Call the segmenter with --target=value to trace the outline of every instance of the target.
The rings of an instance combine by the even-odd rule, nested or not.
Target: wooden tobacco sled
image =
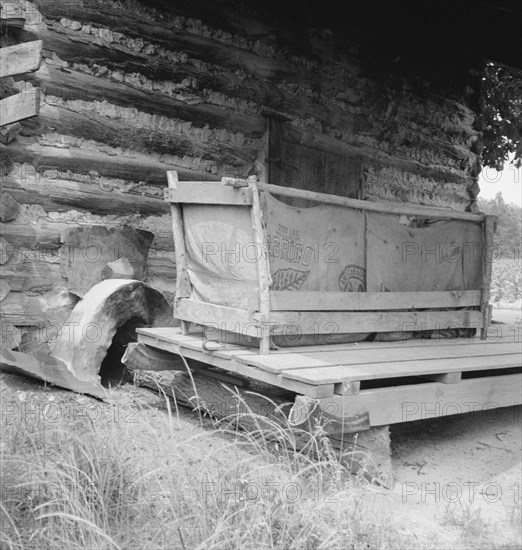
[[[495,217],[421,206],[375,203],[258,183],[253,181],[226,180],[222,183],[178,182],[176,172],[169,172],[165,197],[171,204],[177,264],[177,287],[174,316],[182,322],[179,328],[138,328],[138,345],[183,357],[189,365],[207,365],[210,369],[292,392],[296,400],[291,416],[320,417],[332,423],[329,432],[333,437],[387,426],[391,424],[520,404],[522,377],[519,328],[490,323],[489,288],[491,277],[491,254],[485,253],[492,244]],[[481,255],[478,287],[457,290],[354,292],[273,289],[269,248],[261,194],[266,192],[281,197],[294,197],[366,212],[384,213],[408,219],[457,220],[479,227]],[[245,209],[251,220],[252,240],[262,252],[256,259],[257,286],[243,308],[206,301],[192,283],[200,276],[194,266],[193,216],[189,214],[188,205],[208,205],[207,217],[212,217],[212,207]],[[297,326],[315,326],[321,339],[320,345],[274,346],[275,338],[290,324]],[[328,339],[328,323],[334,323],[340,333],[372,333],[365,340],[333,343]],[[256,337],[252,341],[230,340],[229,335],[238,333],[247,325],[256,329]],[[376,334],[395,334],[394,341],[377,341]],[[448,326],[455,331],[446,339]],[[363,239],[366,247],[372,240]]]
[[[165,192],[165,198],[171,204],[177,268],[177,282],[174,316],[181,321],[182,332],[186,334],[189,322],[205,326],[221,335],[230,333],[242,336],[254,333],[261,354],[269,354],[272,339],[278,335],[288,335],[297,330],[311,330],[316,336],[336,333],[387,332],[440,330],[448,327],[480,329],[483,339],[486,334],[491,312],[489,301],[493,240],[495,217],[423,206],[375,203],[243,180],[226,180],[222,182],[178,182],[176,171],[168,172],[169,187]],[[480,288],[443,290],[391,292],[387,290],[358,292],[273,290],[271,286],[271,243],[267,238],[265,217],[260,196],[262,192],[280,197],[307,199],[314,203],[345,207],[347,216],[354,212],[378,213],[429,220],[456,220],[480,228],[480,242],[472,243],[478,245],[481,256],[480,268]],[[209,207],[226,207],[232,217],[239,209],[247,212],[251,221],[251,241],[242,243],[237,252],[244,261],[247,248],[253,250],[258,283],[246,297],[243,308],[233,307],[226,302],[217,303],[194,297],[194,284],[187,245],[194,229],[186,220],[184,208],[191,208],[195,205]],[[192,256],[199,253],[203,256],[216,250],[224,257],[235,249],[222,249],[238,243],[213,243],[211,233],[196,243],[203,251],[192,246]],[[387,266],[392,271],[405,261],[398,255],[397,264]],[[419,245],[414,243],[401,243],[405,250]],[[369,256],[370,243],[365,242],[363,254]],[[213,209],[206,208],[205,215],[212,217]],[[369,229],[365,228],[364,240],[368,241]],[[366,267],[358,271],[366,272]]]

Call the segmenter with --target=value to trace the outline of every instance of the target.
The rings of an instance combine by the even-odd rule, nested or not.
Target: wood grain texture
[[[39,88],[34,88],[5,98],[0,100],[0,125],[4,126],[23,119],[37,115],[40,107],[40,93]]]
[[[36,70],[38,69],[41,61],[42,43],[41,39],[0,49],[0,77],[12,76]]]
[[[417,292],[389,292],[385,293],[377,292],[351,293],[346,292],[280,291],[270,291],[271,310],[314,311],[328,311],[345,310],[349,311],[370,310],[390,310],[436,308],[446,308],[472,306],[480,306],[481,291],[464,291],[457,293],[449,291]]]

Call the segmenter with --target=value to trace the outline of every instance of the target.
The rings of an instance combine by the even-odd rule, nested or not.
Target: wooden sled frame
[[[270,336],[277,335],[291,336],[303,326],[312,327],[315,334],[328,336],[334,327],[340,333],[435,330],[464,327],[481,329],[481,338],[485,339],[491,316],[489,301],[492,266],[491,248],[497,217],[423,206],[378,203],[260,183],[253,176],[247,180],[224,178],[222,182],[180,182],[176,171],[167,171],[168,187],[165,191],[165,199],[171,206],[177,273],[174,316],[180,320],[183,334],[187,334],[190,322],[226,332],[259,337],[261,355],[270,353]],[[411,216],[472,221],[482,223],[484,249],[482,270],[483,290],[462,291],[400,292],[369,292],[363,293],[270,291],[271,282],[267,241],[259,190],[264,189],[275,195],[306,199],[321,203],[341,205],[364,210]],[[259,294],[252,297],[252,307],[241,309],[197,301],[190,298],[192,290],[187,267],[187,258],[182,204],[207,204],[245,206],[250,207],[254,242],[261,252],[260,260],[256,262]],[[448,311],[429,311],[430,308],[449,308]]]

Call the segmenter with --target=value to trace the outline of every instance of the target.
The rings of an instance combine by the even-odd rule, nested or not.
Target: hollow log
[[[1,349],[0,352],[0,369],[15,374],[28,376],[80,393],[86,394],[103,399],[106,398],[106,393],[102,386],[95,382],[78,380],[73,374],[68,371],[63,363],[55,358],[46,355],[28,354]]]
[[[52,346],[51,355],[63,362],[68,370],[81,380],[98,384],[100,368],[117,329],[131,319],[139,319],[148,326],[174,326],[172,309],[160,292],[139,281],[111,279],[101,282],[92,287],[75,307],[67,320],[68,326],[74,328],[68,338],[61,338]]]

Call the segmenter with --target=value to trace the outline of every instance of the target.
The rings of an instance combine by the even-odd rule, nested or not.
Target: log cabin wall
[[[371,200],[390,200],[474,210],[480,134],[477,125],[478,72],[472,67],[448,67],[446,71],[387,58],[367,37],[351,39],[274,14],[277,5],[259,2],[213,3],[92,0],[22,2],[23,18],[13,22],[3,19],[2,46],[42,39],[44,60],[37,71],[15,77],[9,84],[19,90],[41,87],[40,115],[21,121],[21,133],[7,145],[3,145],[2,189],[18,203],[16,216],[2,223],[2,279],[8,286],[2,305],[2,322],[18,328],[24,350],[53,336],[44,328],[52,322],[62,322],[78,297],[69,292],[62,251],[64,232],[83,226],[130,227],[151,231],[154,235],[147,262],[146,281],[172,298],[175,268],[169,207],[163,200],[166,170],[177,169],[181,180],[217,180],[226,175],[246,176],[255,173],[271,182]]]

